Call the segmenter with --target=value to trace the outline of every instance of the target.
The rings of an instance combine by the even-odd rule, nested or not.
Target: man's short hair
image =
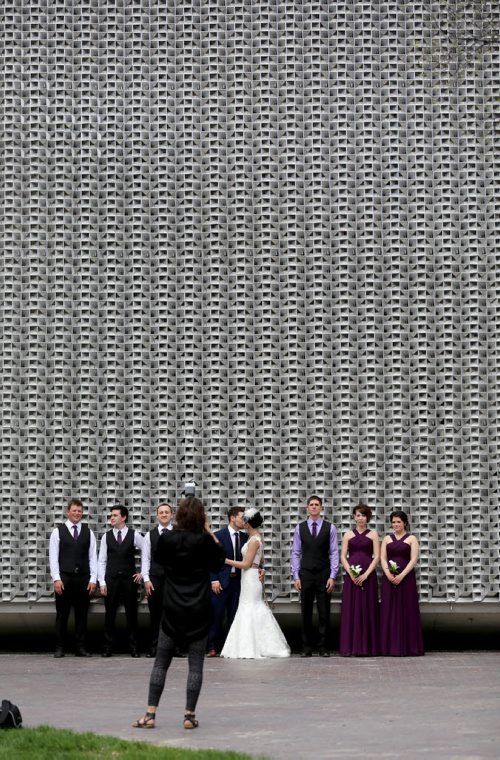
[[[72,505],[77,506],[83,509],[84,506],[82,501],[76,498],[72,498],[68,501],[66,509],[68,511],[71,507]]]
[[[320,497],[316,495],[312,495],[308,498],[307,502],[307,506],[314,500],[318,501],[322,507],[323,503],[321,497]]]
[[[157,514],[159,510],[161,507],[168,507],[170,510],[172,514],[173,512],[173,506],[166,502],[162,502],[157,506],[156,510]]]
[[[244,508],[240,507],[231,507],[228,511],[228,520],[232,517],[236,517],[239,513],[244,512]]]
[[[126,522],[128,519],[129,514],[129,510],[125,506],[119,505],[116,505],[112,506],[110,511],[119,511],[122,517],[123,518],[124,518]]]

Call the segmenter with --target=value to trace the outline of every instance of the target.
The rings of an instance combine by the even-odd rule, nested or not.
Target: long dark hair
[[[204,530],[206,517],[203,503],[196,496],[190,496],[181,500],[176,513],[176,528],[179,530],[189,531],[195,533],[202,533]]]

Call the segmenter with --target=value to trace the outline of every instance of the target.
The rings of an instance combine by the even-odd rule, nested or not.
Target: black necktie
[[[239,532],[235,532],[235,548],[234,555],[235,553],[234,559],[237,561],[241,561],[242,559],[241,551],[240,546],[240,537]]]

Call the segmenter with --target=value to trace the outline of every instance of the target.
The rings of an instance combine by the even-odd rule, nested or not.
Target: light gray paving
[[[477,760],[497,757],[500,732],[498,709],[500,702],[500,652],[475,653],[433,653],[422,658],[304,659],[249,661],[206,660],[204,685],[197,712],[200,722],[199,730],[188,732],[181,728],[187,661],[176,659],[173,663],[158,714],[157,727],[154,731],[136,731],[129,724],[144,711],[151,660],[116,656],[106,661],[97,656],[85,661],[69,656],[56,662],[51,655],[0,655],[2,695],[19,704],[27,727],[42,724],[153,742],[159,745],[199,748],[231,749],[274,758],[341,758],[345,760],[360,758],[416,759],[433,756],[442,760]]]

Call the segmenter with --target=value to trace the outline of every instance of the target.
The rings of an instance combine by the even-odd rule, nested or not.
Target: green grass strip
[[[44,725],[37,728],[12,729],[1,731],[0,742],[0,760],[250,760],[250,756],[240,753],[211,750],[194,750],[179,748],[160,747],[143,742],[129,741],[107,736],[100,736],[90,732],[78,733],[68,730],[59,730]]]

